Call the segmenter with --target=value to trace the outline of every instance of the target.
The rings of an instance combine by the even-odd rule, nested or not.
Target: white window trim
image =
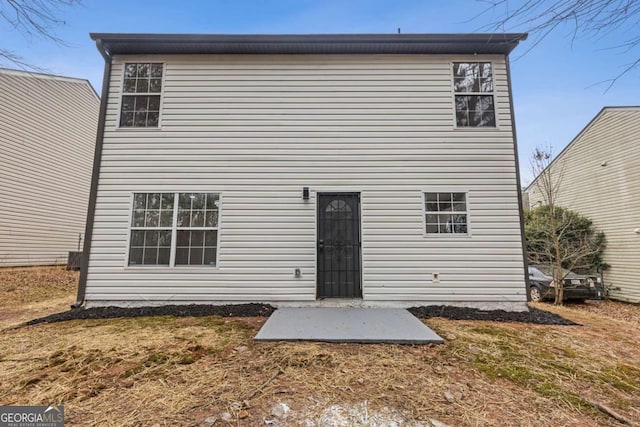
[[[163,108],[164,102],[164,96],[166,72],[167,69],[166,62],[155,60],[151,58],[134,58],[130,59],[126,59],[121,62],[122,70],[120,74],[120,80],[119,97],[117,103],[117,110],[116,131],[149,132],[158,131],[162,129]],[[127,63],[147,63],[162,64],[163,72],[161,84],[159,112],[158,123],[158,127],[121,127],[120,122],[122,111],[122,101],[124,94],[124,76]]]
[[[127,226],[126,249],[124,260],[124,268],[138,270],[157,270],[166,271],[167,269],[176,270],[187,270],[190,272],[210,272],[220,269],[220,246],[222,222],[223,200],[223,195],[221,191],[204,190],[198,191],[191,191],[143,190],[130,192],[129,210]],[[135,193],[174,193],[174,206],[172,226],[171,230],[172,232],[171,248],[169,265],[153,265],[151,264],[129,265],[130,249],[131,244],[132,218],[134,207]],[[198,230],[210,230],[214,229],[217,231],[216,250],[216,265],[175,265],[175,257],[177,242],[177,227],[178,199],[180,193],[212,193],[218,195],[218,223],[217,227],[198,227],[190,228],[180,227],[181,229]],[[159,227],[157,229],[166,230],[166,227]]]
[[[472,220],[471,222],[472,213],[470,199],[470,192],[468,189],[458,188],[444,187],[442,188],[432,188],[422,189],[421,197],[422,203],[422,229],[423,237],[429,239],[470,239],[472,236]],[[467,216],[467,233],[427,233],[426,228],[426,216],[427,212],[426,207],[426,193],[465,193],[466,209],[465,213]]]
[[[495,60],[482,60],[476,57],[477,58],[459,58],[452,60],[449,64],[450,85],[452,104],[452,122],[454,131],[467,132],[488,132],[500,130],[500,123],[497,104],[498,94],[497,86],[495,76]],[[457,124],[455,97],[458,94],[455,90],[455,80],[453,72],[454,63],[459,63],[462,62],[466,62],[470,63],[474,62],[478,63],[482,62],[491,64],[493,84],[493,92],[492,92],[494,103],[495,127],[458,127]],[[488,94],[486,93],[480,93],[470,92],[469,95],[477,95]]]

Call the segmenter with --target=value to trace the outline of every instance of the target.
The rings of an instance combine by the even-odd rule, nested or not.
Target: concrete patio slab
[[[258,341],[312,341],[335,342],[381,343],[417,344],[432,343],[444,343],[444,340],[406,310],[389,308],[315,308],[279,308],[274,312],[263,326],[254,339]]]

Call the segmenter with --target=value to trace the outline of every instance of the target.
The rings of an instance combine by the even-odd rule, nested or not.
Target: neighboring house
[[[605,233],[607,242],[603,260],[611,266],[604,274],[605,283],[612,286],[611,293],[612,298],[640,303],[640,107],[604,107],[552,162],[550,166],[553,179],[560,179],[559,191],[556,197],[558,205],[578,212],[590,218],[598,229]],[[538,187],[538,176],[527,188],[532,208],[544,202]]]
[[[92,34],[106,62],[106,75],[85,249],[89,256],[81,275],[77,304],[104,305],[264,302],[275,304],[314,305],[329,297],[352,304],[405,306],[441,303],[500,305],[522,309],[526,300],[520,200],[507,55],[526,34],[419,35],[170,35]]]
[[[77,251],[80,234],[84,233],[88,202],[100,99],[87,80],[5,69],[0,69],[0,266],[47,265],[66,263],[68,251]]]

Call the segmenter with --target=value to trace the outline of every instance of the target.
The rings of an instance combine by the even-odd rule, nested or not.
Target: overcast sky
[[[144,0],[84,0],[83,5],[60,10],[59,14],[66,24],[56,28],[57,35],[66,41],[67,47],[39,38],[27,38],[0,22],[0,48],[13,50],[27,61],[52,73],[88,79],[99,93],[101,87],[103,60],[87,33],[94,32],[203,33],[396,33],[399,26],[403,33],[449,33],[482,32],[484,26],[496,18],[489,13],[480,14],[488,8],[488,2],[470,0],[428,1],[406,0],[253,0],[150,1]],[[551,144],[557,154],[584,127],[603,106],[622,105],[640,105],[640,70],[626,74],[612,88],[605,92],[607,85],[598,83],[617,76],[634,58],[631,53],[608,48],[623,43],[626,33],[611,33],[598,38],[580,39],[572,42],[572,27],[561,28],[531,50],[532,40],[522,42],[511,55],[514,101],[523,185],[531,181],[528,158],[536,145]],[[526,28],[507,28],[506,31],[522,31]]]

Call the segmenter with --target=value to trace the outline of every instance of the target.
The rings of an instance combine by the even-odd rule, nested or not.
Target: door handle
[[[323,240],[319,240],[318,243],[318,248],[321,252],[324,248],[324,242]]]

